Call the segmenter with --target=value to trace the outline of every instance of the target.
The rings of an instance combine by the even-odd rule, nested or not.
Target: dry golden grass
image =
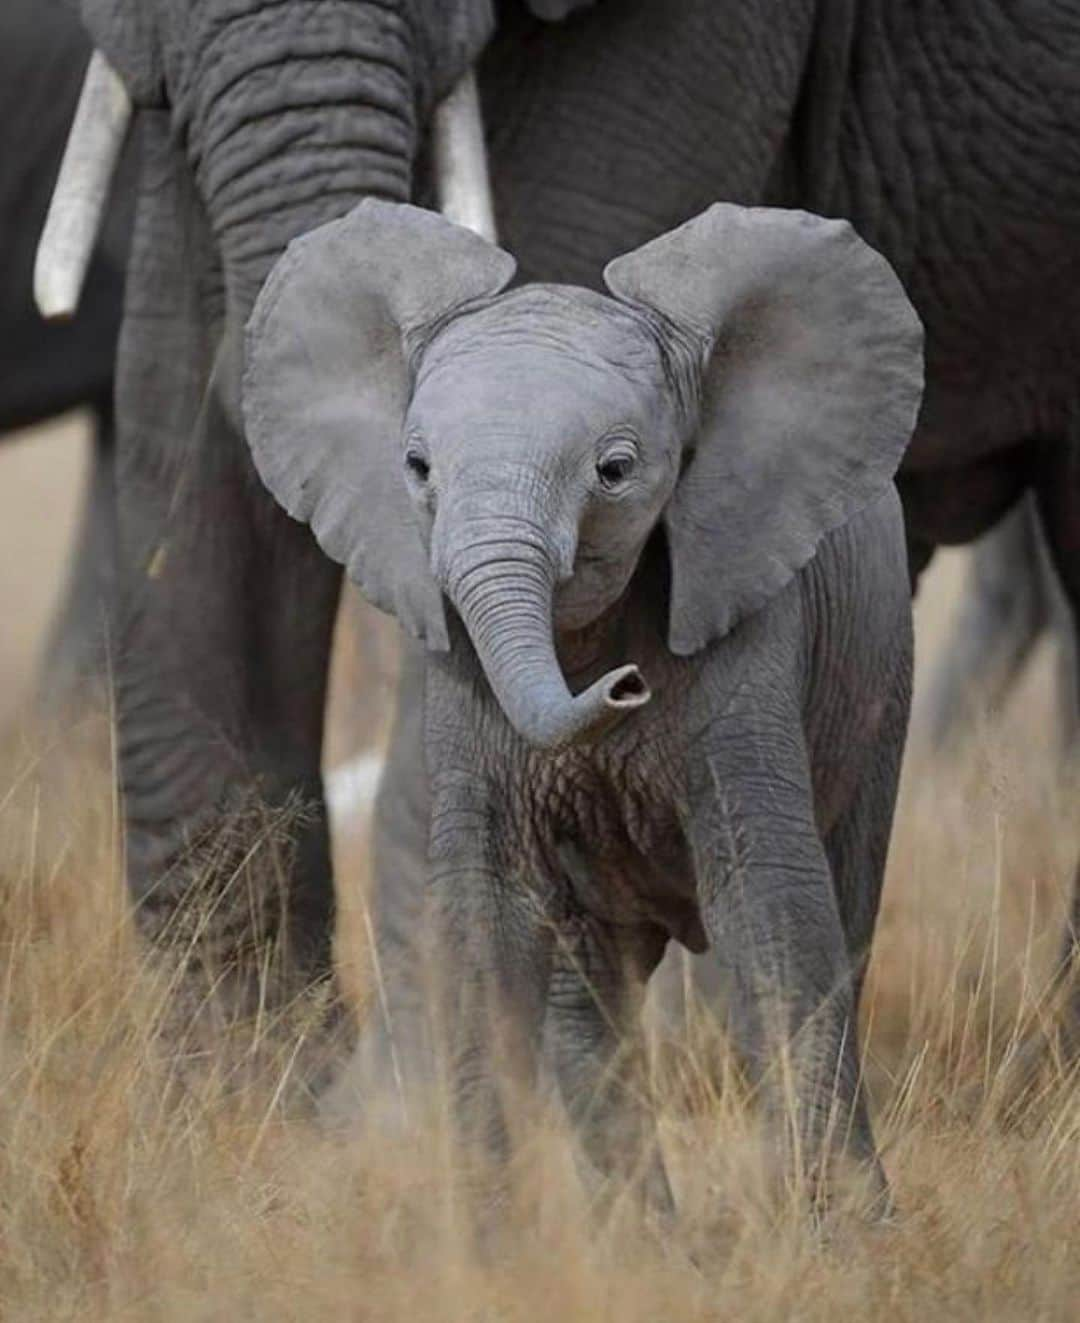
[[[677,1230],[659,1238],[624,1214],[597,1228],[555,1121],[531,1130],[522,1159],[522,1195],[494,1264],[476,1267],[450,1197],[446,1145],[438,1129],[409,1141],[363,1132],[331,1136],[305,1121],[283,1119],[266,1095],[228,1096],[213,1084],[178,1099],[157,1037],[168,980],[143,962],[129,931],[115,842],[116,808],[108,777],[87,753],[81,729],[67,730],[59,747],[15,746],[0,777],[0,1318],[15,1320],[508,1320],[828,1320],[1075,1320],[1080,1306],[1080,1083],[1051,1068],[1022,1111],[1005,1117],[1019,1035],[1048,1012],[1042,997],[1061,926],[1062,897],[1080,839],[1075,827],[1076,785],[1048,757],[1045,665],[1025,687],[1008,723],[981,732],[962,759],[938,763],[915,751],[909,761],[865,1006],[864,1041],[879,1138],[899,1209],[894,1224],[875,1228],[841,1211],[822,1235],[795,1209],[775,1213],[765,1199],[757,1123],[708,1024],[665,1055],[656,1079],[663,1140],[682,1210]],[[346,903],[340,951],[352,967],[366,946],[358,894],[362,835],[341,841]]]
[[[327,1135],[308,1122],[283,1119],[266,1096],[227,1096],[213,1086],[177,1101],[156,1036],[167,986],[142,960],[129,934],[114,842],[115,805],[106,776],[89,776],[77,731],[57,750],[15,750],[0,795],[0,1308],[9,1319],[617,1319],[1035,1319],[1075,1319],[1080,1283],[1080,1088],[1051,1070],[1040,1095],[1006,1125],[1008,1065],[1022,1026],[1038,1018],[1075,846],[1069,783],[1029,737],[1024,711],[992,738],[983,732],[968,757],[949,765],[915,757],[909,766],[866,1004],[867,1058],[880,1140],[900,1211],[894,1225],[876,1228],[840,1213],[823,1237],[794,1209],[776,1214],[765,1199],[755,1115],[724,1067],[722,1050],[708,1026],[668,1054],[657,1079],[663,1138],[682,1206],[679,1229],[659,1238],[624,1213],[597,1229],[555,1121],[531,1132],[522,1161],[522,1197],[494,1265],[476,1267],[448,1192],[446,1145],[438,1130],[407,1142],[376,1134]],[[341,944],[347,952],[365,943],[355,902]],[[720,1056],[719,1079],[702,1068]]]
[[[31,429],[9,436],[0,435],[0,606],[3,624],[0,628],[0,728],[13,717],[33,683],[37,652],[47,629],[57,593],[66,574],[79,511],[80,496],[88,475],[89,445],[86,417],[74,412],[47,427]]]

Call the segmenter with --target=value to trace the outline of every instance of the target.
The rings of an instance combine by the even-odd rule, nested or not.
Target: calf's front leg
[[[581,915],[559,929],[549,987],[546,1041],[563,1101],[587,1158],[612,1187],[606,1194],[613,1199],[627,1188],[647,1213],[665,1221],[674,1216],[674,1202],[660,1149],[655,1117],[648,1092],[641,1014],[646,982],[661,960],[667,936],[652,925],[623,928]]]
[[[701,758],[691,828],[701,910],[707,935],[732,978],[731,1027],[734,1045],[765,1106],[768,1126],[777,1139],[785,1176],[792,1190],[807,1189],[815,1202],[827,1199],[838,1158],[852,1157],[868,1171],[875,1198],[884,1204],[887,1189],[865,1108],[859,1105],[860,1072],[855,1019],[854,971],[846,943],[825,851],[815,823],[807,754],[797,717],[770,730],[757,721],[735,734],[731,729],[714,731]]]

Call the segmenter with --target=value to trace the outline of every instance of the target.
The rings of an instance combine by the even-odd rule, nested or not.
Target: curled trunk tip
[[[601,682],[606,686],[605,697],[608,706],[618,711],[630,711],[644,705],[651,698],[651,693],[642,674],[636,665],[627,664],[608,673]]]

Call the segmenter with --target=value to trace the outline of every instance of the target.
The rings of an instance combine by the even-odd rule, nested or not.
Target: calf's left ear
[[[345,216],[293,241],[270,273],[247,326],[243,398],[245,430],[257,471],[268,489],[293,518],[308,523],[326,555],[341,563],[372,604],[395,615],[406,631],[443,651],[448,645],[441,595],[431,574],[402,471],[402,426],[410,391],[411,355],[426,330],[474,302],[494,295],[511,280],[516,266],[510,255],[432,212],[368,197]]]
[[[849,224],[801,212],[718,204],[688,223],[608,265],[604,279],[617,298],[660,312],[702,356],[701,420],[681,478],[664,516],[673,570],[669,643],[675,653],[689,655],[725,633],[781,590],[810,559],[824,536],[881,496],[892,479],[915,424],[922,393],[922,330],[918,319],[888,262],[859,238]]]

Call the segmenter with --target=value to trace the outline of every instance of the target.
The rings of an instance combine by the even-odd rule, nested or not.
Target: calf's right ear
[[[700,417],[678,485],[664,515],[672,573],[669,643],[676,654],[689,655],[725,633],[772,598],[807,564],[826,535],[878,499],[890,485],[917,420],[923,384],[922,327],[888,261],[863,242],[848,223],[795,211],[716,204],[694,219],[609,264],[604,277],[615,296],[659,313],[698,348],[702,373]]]
[[[409,339],[458,308],[499,292],[513,277],[516,265],[508,253],[430,211],[368,198],[347,215],[292,242],[271,273],[258,298],[247,328],[243,396],[245,431],[259,475],[290,516],[309,524],[324,552],[344,566],[372,604],[395,615],[406,630],[439,650],[448,646],[441,595],[431,575],[403,475],[401,431],[410,389],[408,354]]]

